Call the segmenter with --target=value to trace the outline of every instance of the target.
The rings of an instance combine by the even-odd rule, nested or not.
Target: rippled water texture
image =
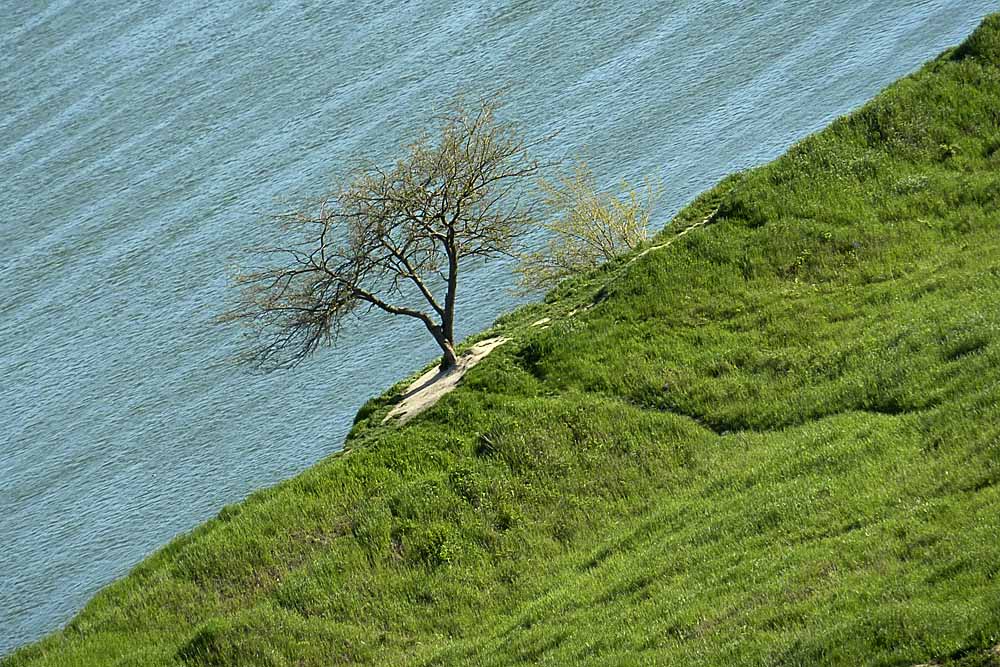
[[[537,135],[561,127],[551,158],[584,151],[602,180],[658,174],[670,187],[659,221],[728,172],[765,161],[969,33],[995,2],[917,1],[764,3],[720,1],[608,2],[334,2],[221,0],[211,3],[106,0],[16,1],[0,14],[0,477],[0,655],[61,625],[97,590],[163,543],[259,487],[287,478],[337,449],[359,404],[432,358],[433,342],[411,322],[385,321],[372,330],[359,330],[297,372],[258,378],[227,362],[239,335],[211,324],[225,293],[227,263],[259,236],[259,214],[281,208],[276,197],[313,195],[361,154],[385,160],[456,90],[480,92],[510,85],[508,113]],[[460,333],[481,329],[514,304],[507,265],[493,264],[466,274]]]

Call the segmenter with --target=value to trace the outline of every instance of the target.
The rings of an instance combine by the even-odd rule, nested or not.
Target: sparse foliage
[[[563,175],[554,181],[542,180],[540,184],[545,196],[544,203],[551,213],[541,225],[548,234],[548,240],[540,251],[523,254],[518,269],[521,287],[532,290],[551,287],[573,274],[593,269],[621,254],[635,249],[647,238],[650,214],[660,194],[660,187],[648,178],[640,190],[623,181],[619,195],[598,192],[593,174],[586,163],[578,163],[571,174]]]
[[[338,335],[346,318],[361,308],[419,319],[442,349],[442,369],[456,364],[454,346],[455,304],[460,270],[467,261],[511,254],[514,241],[533,221],[531,206],[523,196],[526,184],[536,181],[541,165],[529,155],[531,147],[515,124],[497,119],[498,98],[488,98],[470,107],[460,101],[437,119],[439,132],[434,141],[428,133],[419,137],[390,169],[367,163],[346,186],[303,209],[277,217],[293,240],[284,246],[257,251],[266,266],[238,273],[234,280],[240,288],[238,304],[221,318],[249,325],[256,342],[245,358],[264,370],[295,365]]]

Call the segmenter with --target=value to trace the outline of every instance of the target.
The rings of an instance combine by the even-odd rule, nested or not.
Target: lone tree
[[[499,101],[493,97],[470,107],[459,102],[437,119],[437,137],[423,133],[391,168],[363,164],[348,184],[299,211],[276,216],[291,239],[285,246],[257,250],[263,267],[237,273],[233,281],[241,288],[236,305],[220,319],[245,323],[253,332],[254,344],[244,359],[265,370],[293,366],[304,360],[322,344],[334,342],[349,314],[377,310],[421,321],[442,350],[441,369],[455,366],[455,307],[460,271],[468,261],[512,254],[513,243],[532,223],[531,205],[524,198],[524,185],[535,181],[541,165],[529,155],[531,146],[514,124],[496,119]]]

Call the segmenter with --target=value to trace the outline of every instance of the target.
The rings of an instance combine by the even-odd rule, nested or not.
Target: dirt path
[[[435,404],[440,398],[454,389],[466,372],[487,356],[496,348],[510,340],[509,338],[499,336],[479,342],[468,351],[458,358],[456,366],[446,372],[442,372],[435,368],[424,374],[408,387],[402,399],[386,416],[382,423],[395,419],[399,424],[403,424]]]
[[[721,207],[716,207],[713,211],[700,221],[690,225],[667,240],[663,243],[649,247],[640,252],[630,259],[626,265],[630,265],[644,256],[649,253],[655,251],[668,247],[678,239],[695,230],[707,226],[713,222]]]

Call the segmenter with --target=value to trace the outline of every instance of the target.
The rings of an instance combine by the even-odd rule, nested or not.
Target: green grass
[[[400,388],[365,404],[345,450],[294,479],[254,495],[154,555],[100,594],[63,630],[0,661],[2,667],[392,664],[423,665],[591,664],[596,665],[997,665],[1000,640],[1000,111],[1000,15],[993,15],[965,42],[765,167],[730,177],[691,204],[653,243],[660,243],[718,206],[715,222],[629,264],[624,260],[564,284],[541,302],[502,318],[490,332],[515,338],[472,371],[458,390],[403,428],[379,426]],[[554,318],[549,329],[529,325],[543,315]]]

